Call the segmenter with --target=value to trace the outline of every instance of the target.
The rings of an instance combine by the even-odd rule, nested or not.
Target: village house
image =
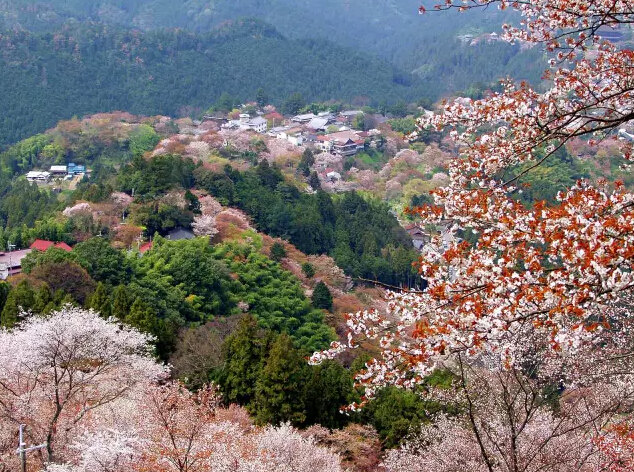
[[[628,133],[626,129],[621,129],[618,131],[618,135],[619,139],[626,140],[633,142],[634,142],[634,134]]]
[[[74,163],[69,163],[67,167],[67,171],[68,175],[78,175],[86,173],[86,167],[83,165],[78,165]]]
[[[274,137],[278,139],[285,140],[292,144],[296,146],[302,146],[305,142],[301,127],[294,127],[285,126],[273,128],[269,131],[268,135]]]
[[[26,179],[30,182],[46,183],[49,182],[51,175],[49,172],[45,171],[31,171],[26,174]]]
[[[242,123],[241,128],[253,131],[259,133],[265,133],[268,127],[268,123],[266,119],[259,116],[248,120]]]
[[[30,249],[32,250],[36,250],[44,252],[50,248],[53,247],[63,250],[67,252],[71,252],[72,248],[64,242],[56,242],[45,240],[37,239],[31,244]]]
[[[50,167],[50,174],[54,177],[65,177],[67,174],[67,166],[63,165],[55,165]]]
[[[29,249],[20,250],[7,252],[0,252],[0,279],[5,280],[9,277],[21,273],[21,266],[22,260],[33,250]]]
[[[326,135],[318,136],[315,145],[319,149],[324,152],[328,152],[343,157],[351,156],[356,154],[365,148],[365,140],[357,133],[351,130],[347,130]]]
[[[309,123],[309,122],[314,119],[318,117],[312,113],[308,113],[310,114],[305,114],[297,115],[291,118],[291,121],[296,123],[305,124]]]
[[[352,123],[355,117],[363,114],[363,111],[359,110],[349,110],[351,111],[346,111],[340,112],[338,116],[338,120],[344,123],[348,124]]]
[[[421,251],[425,245],[429,244],[431,240],[431,236],[426,232],[422,228],[416,224],[411,224],[404,227],[404,228],[412,239],[412,244],[417,250]]]
[[[316,117],[318,118],[314,118],[307,124],[307,128],[308,128],[312,131],[326,131],[326,127],[327,129],[329,122],[330,124],[330,119],[327,117]]]

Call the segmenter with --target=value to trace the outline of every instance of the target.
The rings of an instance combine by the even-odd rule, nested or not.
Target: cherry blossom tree
[[[202,215],[208,215],[214,217],[223,211],[222,205],[213,197],[209,195],[204,195],[199,198],[201,210]]]
[[[207,236],[214,237],[218,232],[216,225],[216,220],[215,216],[203,214],[201,215],[196,215],[191,225],[194,233],[198,236]]]
[[[193,394],[181,384],[167,379],[168,369],[156,362],[149,347],[149,337],[114,320],[103,320],[96,312],[67,307],[46,317],[31,315],[17,329],[0,331],[0,470],[4,472],[18,469],[16,450],[18,424],[27,424],[27,444],[47,443],[47,450],[38,455],[32,451],[29,457],[29,470],[55,472],[268,472],[283,470],[325,472],[340,472],[339,457],[328,449],[317,445],[312,437],[304,437],[288,425],[264,428],[253,426],[245,410],[239,407],[220,407],[215,387],[206,386]]]
[[[529,0],[517,3],[500,0],[449,0],[437,9],[469,9],[494,5],[520,11],[521,24],[504,26],[504,39],[543,46],[552,57],[542,93],[528,84],[504,80],[502,91],[477,100],[459,98],[445,103],[439,113],[419,119],[420,129],[449,130],[461,153],[449,163],[449,183],[433,192],[435,204],[408,210],[425,224],[449,226],[449,235],[460,230],[474,234],[475,243],[439,235],[432,244],[443,250],[420,259],[419,271],[429,284],[424,292],[389,293],[387,314],[369,310],[347,316],[349,331],[346,341],[333,343],[330,350],[313,355],[313,363],[355,347],[368,338],[378,340],[382,353],[356,376],[369,400],[385,385],[413,388],[424,385],[426,376],[442,366],[455,373],[465,415],[437,426],[443,433],[436,446],[425,450],[432,462],[418,470],[542,470],[599,470],[605,453],[595,444],[619,444],[611,424],[629,424],[632,389],[630,293],[634,283],[634,195],[620,182],[580,181],[559,195],[555,205],[540,200],[529,206],[516,199],[525,176],[549,159],[571,139],[581,137],[593,145],[634,117],[634,51],[600,40],[601,29],[633,24],[634,8],[631,0]],[[435,453],[461,441],[470,441],[462,457],[479,465],[458,465],[457,458]],[[534,392],[541,392],[549,382],[559,393],[550,406]],[[529,408],[505,404],[509,392],[528,401]],[[632,160],[632,143],[625,140],[619,144],[624,160]],[[588,395],[592,403],[573,409],[575,395]],[[531,450],[532,444],[542,444],[537,460]],[[473,386],[480,386],[481,395],[474,396]],[[631,461],[622,467],[633,469]]]
[[[104,320],[95,312],[67,306],[47,317],[31,316],[20,326],[10,331],[0,330],[0,421],[3,431],[13,431],[13,443],[10,449],[3,448],[0,452],[0,463],[14,464],[18,424],[27,424],[28,442],[34,444],[47,443],[46,453],[40,459],[54,462],[64,458],[70,439],[90,421],[94,413],[112,403],[134,395],[137,390],[166,375],[166,370],[152,359],[148,336],[113,321]]]

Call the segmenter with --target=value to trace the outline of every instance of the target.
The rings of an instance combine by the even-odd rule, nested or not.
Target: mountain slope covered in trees
[[[418,8],[422,3],[431,10],[436,1],[382,0],[370,2],[359,0],[324,0],[317,2],[310,0],[242,0],[238,2],[229,0],[186,0],[182,2],[167,0],[100,0],[89,2],[78,0],[18,0],[0,2],[0,9],[6,12],[0,19],[0,26],[41,31],[54,29],[69,20],[90,21],[149,30],[168,28],[182,28],[201,33],[208,32],[225,21],[248,17],[259,18],[272,24],[285,35],[294,38],[318,38],[329,39],[357,49],[363,49],[396,62],[408,63],[413,52],[435,42],[443,42],[460,34],[489,32],[499,28],[499,24],[510,15],[492,8],[475,15],[444,14],[418,15]]]
[[[253,99],[258,88],[263,87],[273,102],[280,102],[293,93],[300,92],[307,100],[324,100],[332,98],[350,100],[359,95],[377,100],[393,101],[421,96],[422,90],[410,83],[408,77],[387,63],[320,40],[289,40],[268,25],[246,19],[203,36],[176,30],[145,33],[100,25],[68,26],[54,33],[16,32],[0,35],[0,107],[4,112],[0,120],[0,145],[9,143],[54,125],[59,119],[101,111],[125,109],[134,113],[175,115],[184,107],[207,108],[225,91],[242,100]]]

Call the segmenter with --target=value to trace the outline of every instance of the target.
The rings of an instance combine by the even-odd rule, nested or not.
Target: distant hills
[[[479,34],[499,30],[502,22],[514,19],[506,12],[501,12],[495,8],[482,9],[466,14],[455,12],[418,14],[418,7],[424,3],[431,11],[438,0],[229,0],[90,0],[0,0],[0,28],[22,28],[34,31],[51,31],[70,20],[83,22],[90,21],[141,29],[145,31],[168,28],[181,28],[200,33],[206,33],[227,21],[248,17],[257,18],[269,23],[284,35],[294,39],[313,38],[325,39],[382,57],[410,70],[420,67],[428,56],[424,51],[441,43],[452,43],[457,36],[468,33]]]
[[[9,143],[54,125],[59,119],[96,112],[122,109],[134,113],[180,115],[185,107],[207,108],[226,92],[241,100],[254,99],[258,88],[263,88],[273,102],[280,103],[296,91],[309,100],[326,100],[334,97],[349,101],[361,96],[367,100],[393,102],[404,98],[412,100],[424,93],[420,84],[412,84],[407,75],[386,62],[322,40],[289,40],[269,26],[257,21],[241,21],[205,35],[196,35],[182,30],[143,32],[96,24],[69,26],[53,33],[14,32],[0,36],[0,143]]]
[[[452,12],[417,15],[419,0],[201,0],[0,0],[0,105],[4,113],[0,117],[0,146],[34,133],[72,115],[124,109],[133,113],[177,115],[181,112],[211,105],[224,91],[240,99],[254,98],[256,89],[263,87],[273,102],[278,104],[295,91],[309,100],[351,100],[362,95],[373,104],[415,100],[426,97],[434,100],[446,94],[483,87],[505,75],[536,81],[546,65],[537,49],[526,51],[508,44],[481,42],[473,46],[458,37],[476,37],[499,27],[504,18],[498,10],[486,10],[465,16]]]

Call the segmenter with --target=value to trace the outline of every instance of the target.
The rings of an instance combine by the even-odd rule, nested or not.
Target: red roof
[[[72,250],[72,249],[69,245],[64,242],[57,242],[59,243],[55,243],[54,247],[57,248],[65,250],[67,252],[71,252]]]
[[[144,253],[151,249],[153,245],[153,242],[151,241],[146,243],[145,243],[139,247],[139,252],[143,254]]]
[[[55,247],[64,250],[68,252],[72,251],[72,248],[67,244],[63,242],[56,243],[51,241],[36,239],[30,247],[31,249],[41,251],[43,252],[47,250],[51,247]]]
[[[45,251],[55,244],[53,243],[55,242],[38,239],[34,241],[30,247],[31,249],[41,251]]]

